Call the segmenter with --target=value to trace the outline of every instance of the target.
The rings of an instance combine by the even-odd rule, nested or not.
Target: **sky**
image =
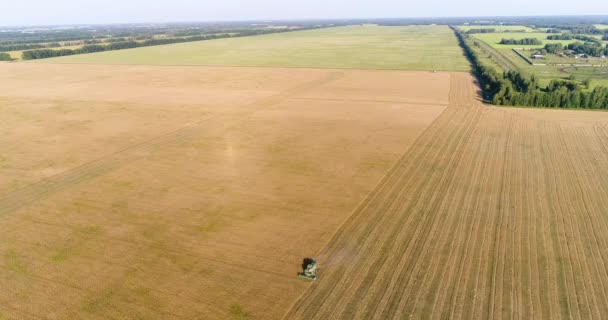
[[[380,18],[488,16],[570,15],[608,15],[608,1],[600,0],[583,1],[563,0],[380,0],[185,0],[30,0],[26,1],[4,0],[0,7],[0,26],[16,26],[72,24],[127,23],[152,22],[191,22],[235,20],[272,20],[317,18],[321,19],[348,18]]]

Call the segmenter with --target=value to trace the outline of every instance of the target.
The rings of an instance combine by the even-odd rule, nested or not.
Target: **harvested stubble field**
[[[315,255],[416,138],[447,107],[450,77],[448,73],[339,70],[125,66],[98,66],[35,64],[2,64],[0,83],[4,90],[0,99],[0,149],[4,151],[0,164],[0,317],[11,319],[233,319],[279,319],[309,284],[296,277],[303,256]]]
[[[345,224],[319,256],[324,266],[320,275],[322,280],[312,285],[292,308],[286,319],[603,319],[608,312],[608,169],[608,114],[591,112],[494,108],[481,105],[476,98],[476,88],[470,75],[453,73],[451,85],[450,105],[419,138],[381,183]]]

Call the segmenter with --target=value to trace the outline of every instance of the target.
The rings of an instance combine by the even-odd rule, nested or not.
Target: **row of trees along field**
[[[591,91],[583,91],[582,85],[575,81],[572,76],[569,80],[553,80],[547,87],[541,87],[534,76],[527,76],[517,71],[497,72],[494,68],[482,64],[476,53],[469,45],[470,37],[456,29],[452,28],[456,34],[458,40],[471,64],[478,79],[486,100],[496,105],[543,107],[576,108],[601,109],[608,109],[608,88],[598,86]],[[589,86],[589,81],[585,85]]]
[[[566,48],[581,54],[585,54],[596,57],[608,55],[608,46],[604,47],[601,43],[593,42],[584,42],[586,43],[578,42],[567,44]]]
[[[558,34],[548,35],[547,38],[549,40],[574,40],[572,39],[580,40],[588,42],[599,42],[601,41],[597,38],[591,36],[585,35],[574,34],[566,33],[561,33],[563,34]]]
[[[547,36],[547,40],[571,40],[573,39],[573,35],[568,33],[564,33],[562,34],[555,34],[549,35]]]
[[[532,38],[514,39],[507,39],[503,38],[499,43],[499,44],[506,45],[541,45],[542,43],[541,41],[536,38]]]
[[[7,53],[0,52],[0,61],[9,61],[11,60],[11,56]]]
[[[545,31],[548,33],[562,33],[567,32],[573,34],[592,34],[597,35],[608,34],[608,29],[599,29],[592,25],[586,25],[576,24],[570,25],[566,24],[554,25],[544,25],[540,24],[535,26],[538,28],[550,28]]]
[[[107,51],[127,49],[141,47],[187,42],[206,40],[230,37],[230,34],[215,34],[211,35],[206,35],[178,38],[151,39],[140,42],[135,41],[113,42],[103,45],[94,44],[92,45],[86,45],[77,49],[60,49],[56,50],[48,49],[23,51],[22,56],[22,60],[31,60],[48,58],[80,54]]]
[[[493,28],[473,28],[471,29],[470,29],[465,33],[470,34],[489,33],[493,33],[500,32]],[[527,31],[524,29],[511,29],[507,31],[510,33],[524,33]]]
[[[495,33],[496,31],[496,29],[492,28],[472,28],[467,31],[468,34],[472,34],[489,33]]]
[[[581,43],[583,42],[575,42],[565,46],[560,43],[548,44],[545,45],[544,50],[548,53],[553,54],[557,54],[565,50],[570,50],[581,54],[585,54],[596,57],[604,56],[608,55],[608,46],[604,47],[601,43],[591,42]]]
[[[286,32],[296,30],[303,30],[321,28],[318,26],[305,27],[294,29],[287,28],[281,29],[256,29],[242,30],[237,33],[212,34],[173,38],[148,39],[140,42],[134,41],[112,42],[104,45],[96,44],[86,45],[77,49],[61,49],[55,50],[51,49],[31,50],[22,52],[22,60],[31,60],[81,54],[134,48],[179,43],[208,40],[235,37],[240,37],[264,34]]]
[[[0,44],[0,51],[9,51],[28,50],[32,49],[49,48],[54,48],[61,47],[61,44],[57,42],[52,42],[54,43],[42,44],[6,44],[4,45]]]

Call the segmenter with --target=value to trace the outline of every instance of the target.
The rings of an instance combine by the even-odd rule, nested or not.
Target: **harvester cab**
[[[310,258],[305,258],[302,264],[303,272],[298,273],[298,276],[305,279],[309,280],[313,280],[313,281],[317,279],[316,274],[318,269],[318,265],[316,261],[314,259]]]

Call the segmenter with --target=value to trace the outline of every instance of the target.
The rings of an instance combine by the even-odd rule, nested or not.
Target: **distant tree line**
[[[50,49],[32,50],[22,52],[22,60],[31,60],[73,55],[99,52],[153,46],[188,42],[208,40],[234,37],[238,37],[284,32],[295,30],[315,29],[320,27],[314,27],[291,29],[261,29],[245,30],[236,34],[223,33],[225,34],[211,34],[194,36],[177,38],[165,38],[151,39],[140,42],[134,41],[113,42],[108,44],[89,44],[77,49],[64,49],[54,50]]]
[[[496,29],[492,28],[474,28],[467,31],[467,34],[472,34],[489,33],[495,33],[496,31]]]
[[[87,39],[89,40],[85,40],[82,42],[86,45],[87,44],[96,44],[103,43],[103,40],[99,39]]]
[[[53,50],[49,49],[25,51],[22,54],[22,60],[31,60],[73,55],[106,51],[129,49],[134,48],[170,44],[188,42],[198,41],[230,37],[231,35],[227,34],[217,35],[213,35],[197,36],[181,38],[167,38],[146,40],[142,42],[133,41],[113,42],[108,44],[102,45],[95,44],[91,45],[86,45],[77,49],[65,49]]]
[[[572,40],[573,38],[572,34],[568,33],[565,33],[561,34],[548,35],[546,40]]]
[[[0,61],[8,61],[12,60],[10,55],[7,53],[0,52]]]
[[[560,43],[548,44],[545,45],[544,49],[547,53],[556,54],[561,52],[565,50],[571,50],[577,53],[597,57],[604,56],[608,55],[608,46],[603,48],[603,44],[594,42],[591,43],[589,42],[584,43],[580,42],[575,42],[565,46]]]
[[[512,39],[507,39],[503,38],[499,43],[499,44],[506,45],[541,45],[542,43],[541,41],[535,38]]]
[[[116,37],[112,38],[105,40],[105,42],[112,43],[119,42],[123,42],[128,41],[128,39],[124,37]]]
[[[603,42],[604,41],[608,41],[608,34],[604,35],[602,37]]]
[[[608,55],[608,47],[604,47],[601,42],[574,42],[566,46],[567,49],[574,51],[580,54],[586,54],[590,56],[598,57],[604,55]]]
[[[21,33],[18,35],[12,35],[17,38],[4,38],[0,31],[0,45],[19,44],[37,44],[53,42],[80,41],[87,39],[109,38],[109,35],[99,35],[81,34],[77,34],[66,36],[57,36],[45,34],[34,37],[30,37],[25,35]]]
[[[597,29],[595,26],[591,25],[574,25],[570,26],[563,26],[562,28],[563,30],[567,30],[572,33],[575,34],[608,34],[608,30]]]
[[[52,48],[61,47],[61,44],[56,42],[52,42],[54,43],[42,44],[14,44],[0,45],[0,51],[11,51],[26,50],[44,48]]]
[[[600,40],[594,37],[586,35],[575,34],[567,33],[562,33],[564,34],[555,35],[551,35],[547,36],[548,41],[549,40],[570,40],[574,39],[581,40],[587,42],[600,42]]]
[[[568,33],[564,33],[559,35],[551,35],[547,36],[547,39],[552,40],[570,40],[575,39],[585,41],[583,42],[577,42],[569,44],[566,46],[559,44],[547,44],[544,49],[549,53],[557,53],[566,49],[574,51],[578,53],[598,57],[604,55],[608,55],[608,47],[604,47],[603,43],[597,38],[586,35],[575,35]],[[601,38],[608,40],[608,35],[605,35]]]
[[[587,42],[594,42],[602,44],[600,43],[602,42],[598,39],[594,37],[586,35],[581,35],[577,34],[572,36],[574,37],[572,38],[579,40],[581,40]]]
[[[496,105],[543,107],[574,108],[608,109],[608,88],[598,86],[589,92],[583,91],[580,85],[571,77],[567,80],[553,80],[547,87],[541,87],[534,76],[527,76],[517,71],[511,71],[500,73],[493,68],[482,64],[474,50],[467,43],[467,35],[453,28],[459,42],[472,65],[473,71],[478,79],[484,95],[484,99]],[[584,85],[589,87],[590,83],[586,81]]]
[[[179,37],[192,36],[196,35],[200,35],[203,31],[199,30],[187,30],[183,31],[174,32],[173,35],[174,36]]]
[[[71,45],[81,45],[100,44],[112,42],[121,42],[133,40],[140,41],[153,39],[160,35],[166,38],[228,33],[239,34],[244,30],[275,30],[294,28],[304,28],[339,25],[344,22],[326,20],[320,21],[303,21],[254,23],[248,21],[196,23],[156,24],[99,25],[91,26],[77,26],[67,29],[51,27],[36,29],[32,29],[25,27],[5,28],[0,31],[0,46],[15,45],[31,45],[26,47],[3,48],[3,50],[10,49],[10,51],[19,50],[49,49],[48,43],[59,42],[64,46]]]

